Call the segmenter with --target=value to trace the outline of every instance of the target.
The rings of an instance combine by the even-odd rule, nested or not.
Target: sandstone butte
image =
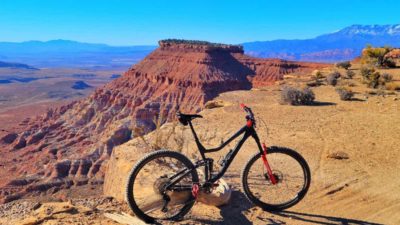
[[[159,42],[159,47],[140,62],[132,67],[119,78],[96,90],[89,96],[81,100],[50,110],[40,117],[25,120],[19,125],[25,127],[22,133],[10,133],[1,138],[0,197],[0,202],[8,202],[29,195],[45,192],[53,187],[62,188],[94,182],[101,184],[104,178],[105,165],[115,147],[129,140],[134,136],[133,128],[141,127],[143,132],[150,132],[156,125],[154,120],[157,116],[167,121],[172,120],[177,109],[187,113],[194,113],[200,111],[206,102],[224,92],[265,86],[283,78],[286,73],[306,73],[327,66],[326,64],[284,61],[277,59],[263,59],[250,57],[244,54],[241,46],[194,42],[165,40]]]

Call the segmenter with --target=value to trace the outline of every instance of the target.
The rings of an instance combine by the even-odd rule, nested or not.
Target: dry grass
[[[147,152],[163,149],[172,149],[179,152],[182,152],[185,143],[184,132],[183,128],[179,133],[177,128],[178,124],[176,121],[172,122],[168,128],[164,130],[162,126],[166,121],[163,116],[156,116],[153,121],[156,126],[155,130],[151,133],[153,134],[151,138],[145,136],[145,132],[144,128],[140,127],[134,127],[133,130],[136,137],[139,138],[144,145]],[[174,143],[170,143],[172,139]]]
[[[343,87],[338,87],[340,88],[336,88],[336,91],[339,95],[340,99],[344,101],[348,101],[352,99],[354,95],[354,93],[351,89]]]

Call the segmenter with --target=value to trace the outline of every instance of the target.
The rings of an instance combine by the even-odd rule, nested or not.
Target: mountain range
[[[321,35],[312,39],[296,40],[284,40],[262,41],[243,43],[244,48],[246,53],[253,56],[268,58],[278,58],[292,60],[326,62],[335,62],[339,61],[350,60],[360,55],[363,48],[370,44],[374,46],[383,46],[388,45],[394,47],[400,47],[400,24],[396,25],[353,25],[332,33]]]
[[[119,47],[102,44],[85,43],[67,40],[52,40],[44,42],[40,41],[12,42],[0,42],[0,60],[10,62],[19,62],[28,64],[38,68],[49,67],[87,68],[119,68],[123,67],[125,69],[144,58],[149,53],[157,47],[155,46],[123,46]]]
[[[389,45],[395,47],[400,47],[400,24],[396,25],[353,25],[332,33],[320,35],[314,38],[299,40],[279,40],[250,42],[242,43],[245,53],[252,56],[266,58],[276,58],[290,60],[310,61],[321,62],[335,62],[339,61],[350,60],[360,55],[363,48],[368,44],[375,46],[380,46]],[[95,68],[121,68],[126,69],[131,65],[137,63],[158,46],[111,46],[104,44],[83,43],[69,40],[53,40],[45,42],[37,41],[30,41],[17,43],[11,42],[0,42],[0,61],[25,63],[37,68],[48,67],[64,67]]]

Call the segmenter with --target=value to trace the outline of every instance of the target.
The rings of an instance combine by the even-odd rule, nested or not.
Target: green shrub
[[[363,50],[362,54],[361,61],[364,64],[368,64],[372,66],[383,67],[387,67],[391,68],[392,67],[396,67],[395,63],[392,59],[385,57],[387,53],[389,53],[392,49],[393,48],[387,46],[383,47],[376,47],[368,46]]]

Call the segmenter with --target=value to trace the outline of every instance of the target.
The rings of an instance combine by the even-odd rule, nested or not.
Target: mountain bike
[[[220,178],[224,175],[244,143],[251,137],[255,140],[259,151],[247,161],[241,175],[242,187],[246,197],[257,206],[267,211],[278,211],[289,208],[303,199],[309,189],[311,177],[309,166],[303,157],[292,149],[281,147],[268,147],[261,143],[256,131],[256,121],[252,110],[244,104],[240,104],[246,113],[246,125],[218,147],[207,149],[201,143],[192,123],[193,118],[202,118],[202,115],[176,113],[181,125],[189,126],[200,154],[201,159],[193,164],[186,156],[176,151],[160,150],[150,153],[137,162],[129,174],[126,191],[126,199],[131,210],[142,220],[149,223],[159,220],[180,220],[188,213],[194,204],[200,191],[210,193]],[[221,169],[214,173],[214,159],[206,157],[206,153],[219,151],[241,135],[242,137],[220,162]],[[200,167],[204,169],[203,177],[200,182],[198,171]]]

